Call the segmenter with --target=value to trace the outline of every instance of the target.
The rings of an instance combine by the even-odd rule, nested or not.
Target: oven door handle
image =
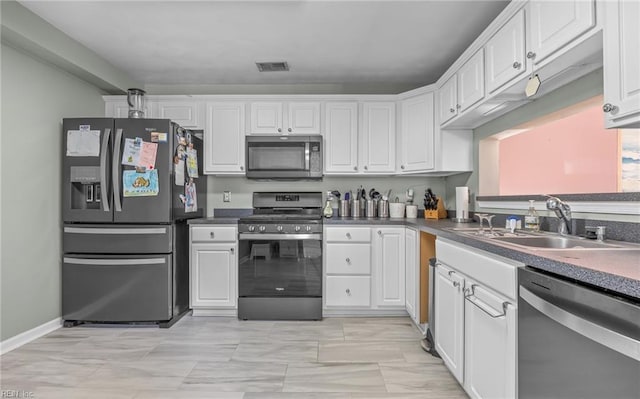
[[[275,240],[313,240],[322,241],[322,234],[318,233],[302,234],[265,234],[243,233],[239,233],[239,240],[252,240],[256,241]]]
[[[575,315],[539,297],[524,287],[520,285],[520,297],[529,304],[544,315],[579,334],[624,355],[640,361],[640,342],[632,338],[611,330]]]

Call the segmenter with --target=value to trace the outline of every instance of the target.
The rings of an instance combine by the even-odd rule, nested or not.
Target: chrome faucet
[[[571,227],[571,210],[569,205],[558,198],[552,196],[546,195],[548,198],[546,202],[546,206],[548,210],[552,210],[555,214],[559,220],[558,223],[558,233],[562,235],[572,234]]]

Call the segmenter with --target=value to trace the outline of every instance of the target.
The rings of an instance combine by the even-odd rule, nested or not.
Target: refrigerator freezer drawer
[[[63,253],[110,254],[126,253],[131,254],[168,253],[172,252],[173,232],[173,226],[168,225],[72,225],[66,224],[63,230]]]
[[[169,320],[173,316],[172,307],[172,255],[151,255],[149,256],[117,256],[101,257],[67,256],[63,257],[62,278],[62,310],[64,320],[111,322],[131,322],[164,321]]]

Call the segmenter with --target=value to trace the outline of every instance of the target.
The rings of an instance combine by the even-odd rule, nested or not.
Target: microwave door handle
[[[108,193],[107,186],[107,155],[108,145],[111,134],[111,128],[105,128],[104,133],[101,145],[100,156],[100,177],[101,193]],[[108,212],[110,211],[109,198],[105,195],[101,201],[102,205],[103,211]]]
[[[123,129],[116,129],[116,134],[114,142],[114,147],[112,163],[112,179],[114,198],[114,207],[116,212],[122,212],[122,207],[120,193],[120,177],[120,152],[123,133]]]
[[[310,153],[309,148],[310,144],[311,143],[307,142],[305,144],[305,170],[308,171],[310,170]]]

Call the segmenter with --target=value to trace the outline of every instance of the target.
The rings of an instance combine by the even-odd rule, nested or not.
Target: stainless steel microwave
[[[305,179],[321,179],[323,175],[323,141],[321,135],[313,135],[309,136],[246,136],[246,177],[252,179],[280,179],[284,180]]]

